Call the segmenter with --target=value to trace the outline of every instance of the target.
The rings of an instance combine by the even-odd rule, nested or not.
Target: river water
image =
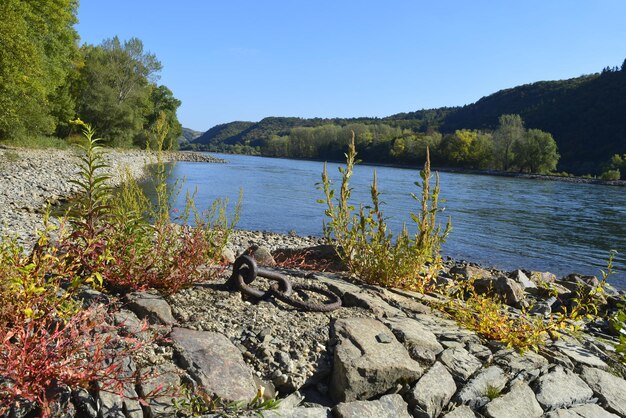
[[[443,248],[443,255],[475,262],[488,266],[508,270],[520,268],[539,271],[550,271],[560,276],[574,272],[600,276],[600,269],[605,269],[610,250],[619,251],[614,260],[615,273],[608,281],[626,290],[626,188],[597,185],[455,173],[440,173],[441,197],[446,211],[438,217],[444,223],[449,215],[454,227]],[[316,187],[322,173],[322,163],[318,162],[233,155],[214,155],[229,161],[225,164],[179,162],[173,169],[170,180],[185,178],[183,190],[175,206],[183,208],[185,192],[197,190],[196,204],[199,209],[207,209],[217,197],[228,198],[232,209],[242,187],[244,195],[243,207],[238,228],[286,233],[293,230],[300,235],[321,235],[325,206],[315,202],[324,196]],[[410,195],[421,191],[413,184],[419,180],[418,169],[410,169],[359,165],[355,169],[351,184],[355,204],[368,203],[369,185],[376,169],[386,217],[392,229],[398,231],[404,222],[411,226],[409,211],[418,211],[418,204]],[[337,164],[328,163],[328,171],[337,184],[340,178]]]

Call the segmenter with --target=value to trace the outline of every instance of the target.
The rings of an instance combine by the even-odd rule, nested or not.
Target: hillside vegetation
[[[355,131],[362,159],[369,162],[400,163],[423,162],[426,144],[430,147],[434,164],[472,168],[500,168],[494,156],[487,158],[485,150],[474,149],[474,153],[483,154],[458,158],[467,142],[459,141],[458,131],[470,131],[475,136],[483,138],[473,148],[485,147],[484,136],[493,134],[497,129],[501,115],[520,115],[525,129],[550,133],[556,142],[560,159],[556,170],[579,174],[598,174],[616,166],[610,162],[614,154],[624,155],[626,149],[626,64],[621,67],[606,68],[600,73],[560,81],[543,81],[499,91],[464,107],[447,107],[396,114],[383,118],[326,119],[318,118],[269,117],[257,122],[233,122],[215,126],[192,142],[189,148],[215,151],[245,153],[298,158],[341,159],[347,148],[351,130]],[[514,166],[508,169],[524,171],[524,167]]]

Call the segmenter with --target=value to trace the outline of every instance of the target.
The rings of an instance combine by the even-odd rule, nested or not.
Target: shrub
[[[611,169],[613,170],[608,170],[602,173],[601,175],[601,179],[607,181],[611,181],[620,180],[621,176],[620,170],[618,169]]]
[[[102,159],[101,150],[91,128],[87,126],[84,132],[88,144],[81,162],[81,178],[77,182],[83,193],[70,212],[71,232],[62,239],[62,246],[71,255],[70,259],[79,264],[80,273],[87,280],[114,291],[142,290],[151,287],[170,293],[197,282],[206,280],[217,275],[220,270],[209,268],[220,264],[222,251],[238,218],[241,198],[236,206],[234,216],[230,220],[226,214],[227,201],[218,200],[202,215],[196,210],[192,196],[187,196],[187,206],[178,219],[184,226],[171,223],[171,203],[179,186],[167,187],[168,174],[161,149],[166,133],[158,130],[162,126],[157,122],[157,159],[154,176],[156,201],[152,202],[144,193],[134,178],[127,172],[122,175],[124,181],[119,192],[115,194],[106,184],[108,177],[100,173],[106,166]],[[186,224],[193,214],[194,225]]]
[[[106,324],[107,310],[100,304],[83,311],[73,297],[75,288],[83,281],[75,269],[77,264],[71,262],[48,242],[52,227],[47,227],[41,234],[33,253],[28,257],[13,239],[5,238],[0,240],[0,352],[0,415],[20,405],[34,410],[42,416],[50,416],[50,406],[64,388],[87,387],[96,380],[106,378],[105,389],[117,390],[130,379],[113,359],[128,356],[148,343],[130,337],[118,337],[115,327]]]
[[[436,214],[442,210],[438,208],[439,198],[439,179],[437,175],[434,190],[430,186],[430,163],[428,153],[424,169],[421,173],[422,183],[415,183],[421,190],[421,196],[412,195],[415,200],[419,202],[419,212],[410,214],[417,230],[412,237],[405,225],[396,238],[388,229],[381,207],[380,196],[375,172],[370,190],[372,206],[361,206],[357,215],[353,214],[354,208],[350,203],[351,191],[349,184],[353,171],[356,156],[354,134],[346,156],[346,167],[339,167],[342,178],[339,196],[335,198],[335,190],[331,188],[331,184],[325,164],[320,187],[325,195],[325,200],[318,201],[326,205],[325,215],[330,219],[324,226],[324,236],[337,246],[338,253],[351,272],[366,282],[386,286],[408,288],[423,290],[425,285],[430,282],[441,266],[440,247],[450,230],[451,224],[449,220],[444,230],[436,222]]]

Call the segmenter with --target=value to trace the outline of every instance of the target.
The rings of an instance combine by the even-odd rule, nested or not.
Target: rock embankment
[[[26,248],[34,243],[34,230],[43,228],[42,214],[47,202],[53,205],[65,203],[79,192],[78,186],[70,182],[79,179],[80,150],[65,150],[47,149],[43,150],[27,149],[1,148],[0,153],[0,220],[0,235],[9,234],[17,237],[18,243]],[[103,157],[110,167],[107,174],[111,176],[110,184],[119,185],[126,168],[137,179],[145,177],[147,165],[155,162],[155,155],[142,151],[122,150],[108,150]],[[225,162],[210,155],[187,152],[167,152],[164,157],[169,161],[214,162]]]

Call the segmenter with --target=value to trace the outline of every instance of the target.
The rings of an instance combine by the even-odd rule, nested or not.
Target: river
[[[538,271],[550,271],[560,276],[574,272],[600,276],[600,269],[605,269],[610,250],[619,251],[614,260],[614,273],[608,281],[620,288],[626,289],[626,188],[597,185],[456,173],[440,173],[441,197],[446,211],[438,217],[443,224],[450,215],[454,227],[443,248],[443,255],[476,262],[486,266],[509,270],[520,268]],[[183,207],[185,192],[197,190],[196,203],[199,209],[207,209],[216,197],[227,197],[233,207],[241,187],[244,194],[243,207],[238,228],[286,233],[293,230],[300,235],[321,235],[325,206],[315,202],[324,196],[316,187],[322,171],[321,162],[234,155],[213,155],[227,160],[228,164],[194,163],[179,162],[173,169],[170,180],[185,178],[183,189],[176,203],[179,208]],[[367,203],[373,170],[377,172],[384,212],[392,229],[398,231],[404,222],[410,225],[409,211],[417,211],[417,203],[410,195],[421,191],[413,184],[419,180],[418,169],[413,169],[357,165],[351,182],[355,204]],[[328,163],[329,174],[338,182],[340,177],[336,164]]]

